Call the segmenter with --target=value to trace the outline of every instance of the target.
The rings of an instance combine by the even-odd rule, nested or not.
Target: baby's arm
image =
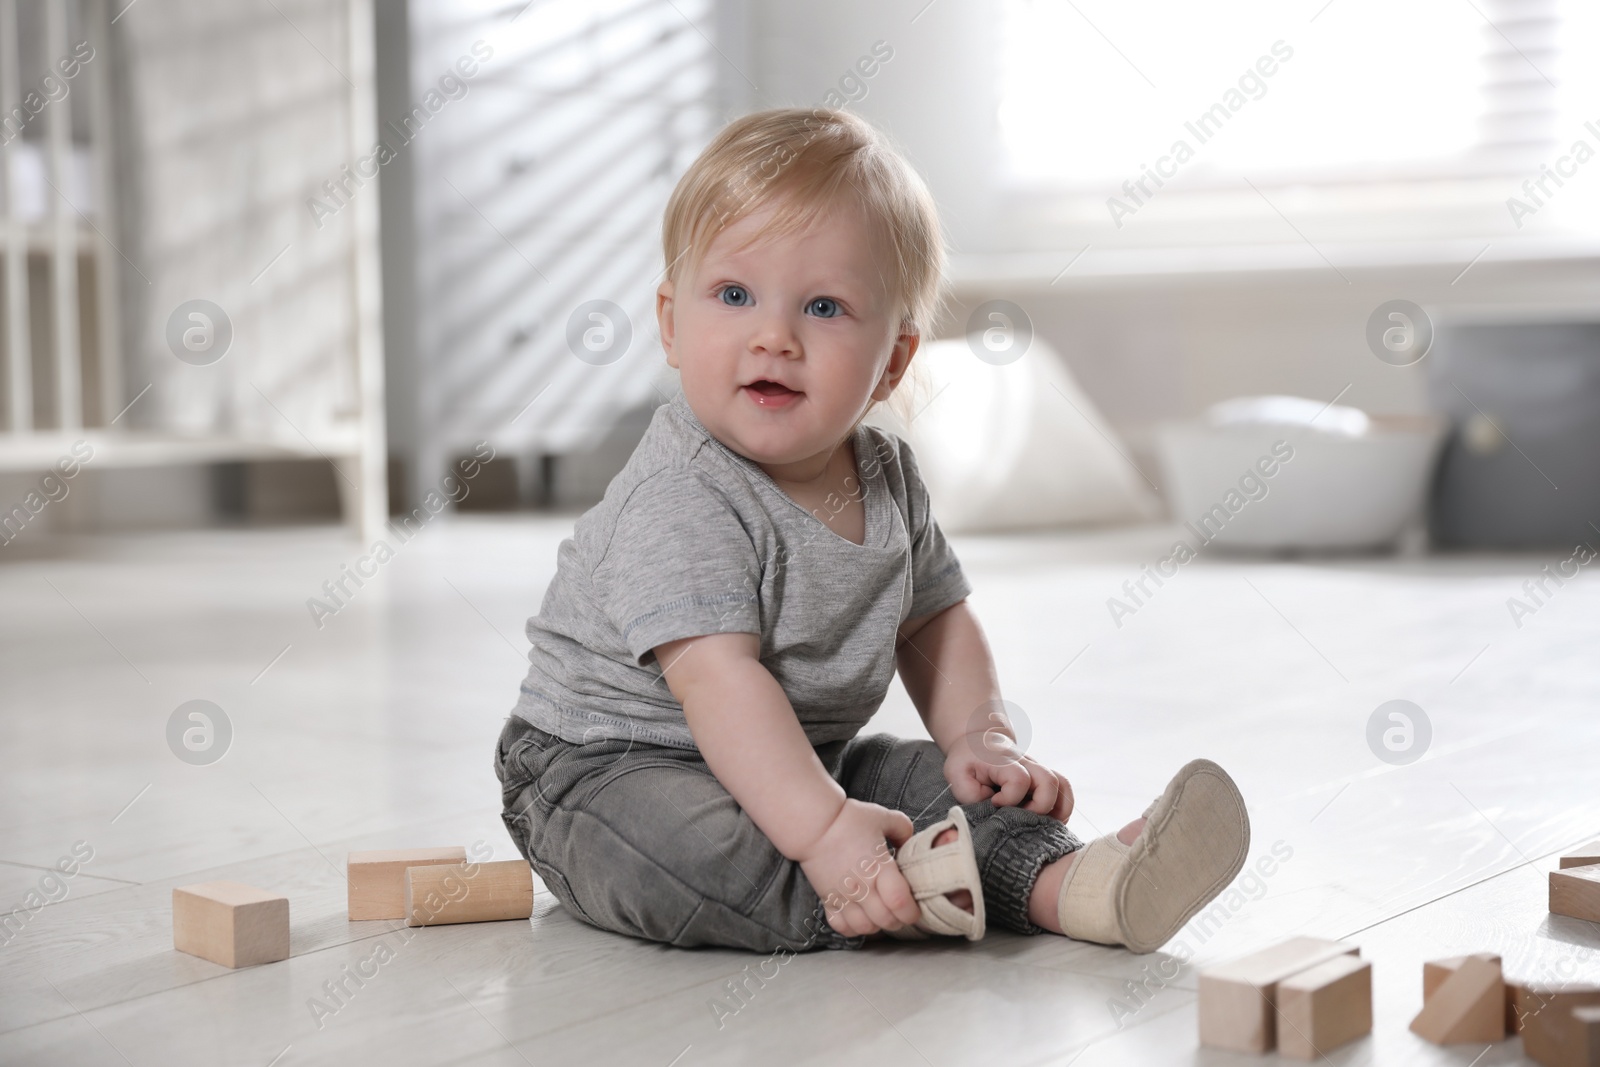
[[[696,745],[715,776],[783,855],[797,862],[828,909],[829,923],[850,937],[915,923],[921,911],[888,851],[886,840],[900,845],[914,830],[905,814],[849,798],[825,768],[809,742],[782,687],[759,660],[760,636],[747,633],[725,633],[686,638],[654,647],[670,689],[681,704]]]
[[[996,805],[1019,805],[1066,821],[1073,808],[1073,793],[1065,778],[1043,767],[1016,748],[1016,732],[1005,714],[993,658],[976,615],[964,599],[937,613],[905,621],[896,648],[897,666],[902,682],[935,742],[946,755],[945,773],[956,799],[963,804],[990,798]]]

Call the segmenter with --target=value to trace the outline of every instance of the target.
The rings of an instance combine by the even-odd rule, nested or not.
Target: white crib
[[[341,230],[322,238],[313,267],[339,259],[342,311],[325,344],[338,369],[297,379],[272,361],[291,361],[287,352],[254,353],[249,375],[232,370],[221,412],[200,429],[170,415],[183,404],[151,402],[184,369],[161,366],[160,325],[180,291],[196,284],[182,262],[153,256],[140,265],[124,253],[127,229],[118,227],[119,173],[113,138],[136,134],[115,128],[110,67],[130,39],[151,47],[150,21],[132,32],[131,20],[174,16],[119,0],[49,0],[28,6],[18,0],[0,0],[0,99],[6,143],[0,150],[0,233],[3,243],[0,348],[0,471],[45,472],[81,440],[92,447],[94,469],[318,457],[334,464],[346,520],[364,541],[381,528],[387,515],[380,303],[377,252],[377,196],[356,199]],[[321,11],[343,29],[343,49],[332,54],[341,76],[338,122],[348,138],[331,148],[341,156],[366,150],[375,130],[371,0],[350,0]],[[334,411],[332,418],[290,420],[268,394],[303,387],[324,393],[309,402]],[[251,259],[215,282],[241,292],[255,265]],[[276,283],[289,302],[307,282],[282,266]],[[270,307],[277,294],[262,285],[249,291],[259,307]],[[259,25],[277,33],[271,6],[245,5],[261,9]],[[123,307],[124,286],[140,295],[140,304]],[[142,310],[130,338],[123,314]],[[231,130],[222,135],[243,143],[255,134]],[[291,199],[278,205],[286,216],[300,206]],[[226,199],[234,191],[216,187],[213,196]],[[243,7],[215,17],[239,17]],[[311,17],[289,5],[302,22]]]

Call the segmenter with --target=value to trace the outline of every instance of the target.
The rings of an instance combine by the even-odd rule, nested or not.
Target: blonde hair
[[[725,126],[687,169],[672,192],[663,217],[662,239],[666,276],[675,285],[684,272],[692,273],[719,233],[770,203],[775,213],[767,235],[802,231],[839,198],[852,195],[864,212],[879,247],[889,249],[895,267],[885,280],[893,305],[899,310],[901,332],[915,332],[926,342],[944,305],[943,276],[946,259],[937,207],[923,180],[881,132],[849,111],[824,108],[776,108],[746,114]],[[889,399],[907,426],[914,414],[915,392],[926,387],[916,359]]]

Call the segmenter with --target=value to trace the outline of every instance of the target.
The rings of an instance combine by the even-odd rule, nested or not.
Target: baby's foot
[[[973,902],[971,893],[963,888],[944,895],[948,899],[968,913],[973,913]],[[935,837],[935,845],[940,846],[955,842],[959,836],[956,829],[950,828]]]
[[[1057,925],[1068,937],[1105,944],[1122,944],[1136,952],[1149,952],[1168,941],[1187,920],[1224,890],[1242,867],[1250,839],[1249,822],[1243,798],[1227,773],[1213,762],[1201,759],[1185,764],[1143,816],[1114,835],[1095,839],[1079,852],[1062,879],[1056,902]]]

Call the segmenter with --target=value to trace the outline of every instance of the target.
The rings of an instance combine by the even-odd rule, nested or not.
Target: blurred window
[[[1198,219],[1261,214],[1263,194],[1284,214],[1295,214],[1273,190],[1295,189],[1292,201],[1305,215],[1394,223],[1350,232],[1359,239],[1452,237],[1523,229],[1532,221],[1543,231],[1595,233],[1600,163],[1566,162],[1566,181],[1588,185],[1578,196],[1547,179],[1548,206],[1514,224],[1506,201],[1582,142],[1600,153],[1600,3],[1595,0],[1268,0],[1070,0],[1002,0],[998,185],[1031,211],[1048,202],[1054,233],[1113,222],[1147,231],[1136,239],[1183,239],[1184,228]],[[1228,240],[1196,229],[1189,237]],[[1249,227],[1233,239],[1261,236]]]

